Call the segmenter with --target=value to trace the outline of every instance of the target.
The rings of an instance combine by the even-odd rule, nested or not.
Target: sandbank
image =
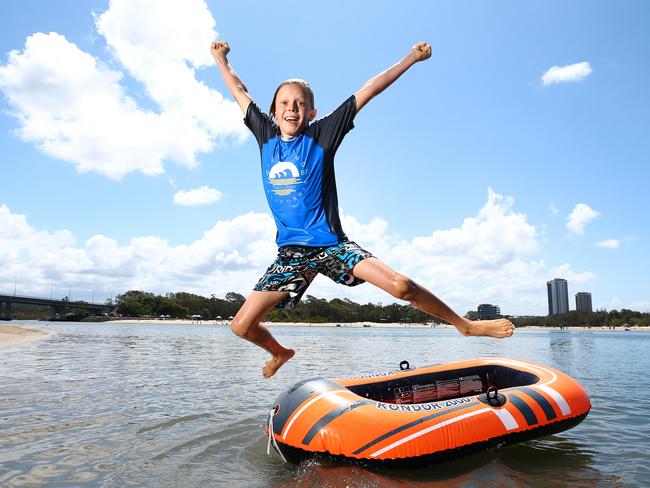
[[[16,326],[0,325],[0,348],[38,340],[49,336],[51,332],[38,329],[27,328]]]

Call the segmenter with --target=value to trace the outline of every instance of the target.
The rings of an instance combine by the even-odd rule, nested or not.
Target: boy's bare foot
[[[497,338],[511,337],[514,332],[514,325],[507,319],[495,319],[493,320],[485,320],[473,321],[467,320],[467,328],[458,328],[465,336],[487,336]]]
[[[266,362],[264,366],[262,371],[264,377],[268,379],[274,375],[281,366],[294,356],[295,352],[293,349],[284,349],[283,351],[277,354],[273,355],[271,359]]]

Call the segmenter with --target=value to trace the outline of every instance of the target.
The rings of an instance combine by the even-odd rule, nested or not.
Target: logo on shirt
[[[275,195],[284,196],[288,195],[296,191],[294,187],[302,181],[299,178],[299,171],[295,164],[288,162],[279,162],[272,166],[269,172],[268,179],[273,188],[272,191]]]

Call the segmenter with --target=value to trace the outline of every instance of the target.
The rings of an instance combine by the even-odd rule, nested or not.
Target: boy
[[[398,273],[346,237],[340,223],[333,165],[334,154],[346,133],[353,128],[353,118],[370,100],[390,85],[414,64],[431,57],[431,47],[425,42],[417,43],[401,61],[372,78],[334,112],[310,125],[317,113],[311,88],[304,80],[293,79],[283,82],[275,92],[269,116],[263,113],[253,101],[245,86],[226,59],[230,49],[226,41],[216,41],[211,44],[211,52],[227,87],[245,115],[245,122],[255,136],[260,147],[264,188],[278,231],[276,241],[279,247],[277,259],[267,270],[232,322],[231,329],[235,334],[252,342],[270,353],[272,357],[263,366],[263,377],[270,378],[296,352],[279,344],[261,321],[274,306],[293,307],[319,272],[338,282],[352,287],[366,281],[385,290],[396,298],[410,302],[420,310],[451,323],[465,336],[510,337],[515,329],[509,320],[472,321],[461,317],[433,294],[409,278]]]

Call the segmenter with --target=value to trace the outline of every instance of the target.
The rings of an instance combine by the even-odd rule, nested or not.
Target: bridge
[[[41,306],[49,306],[51,311],[50,316],[50,320],[54,321],[63,319],[68,311],[74,309],[88,310],[93,315],[110,312],[115,306],[111,304],[93,304],[81,301],[73,302],[66,299],[58,300],[42,298],[0,294],[0,320],[12,320],[12,304],[25,304]]]

